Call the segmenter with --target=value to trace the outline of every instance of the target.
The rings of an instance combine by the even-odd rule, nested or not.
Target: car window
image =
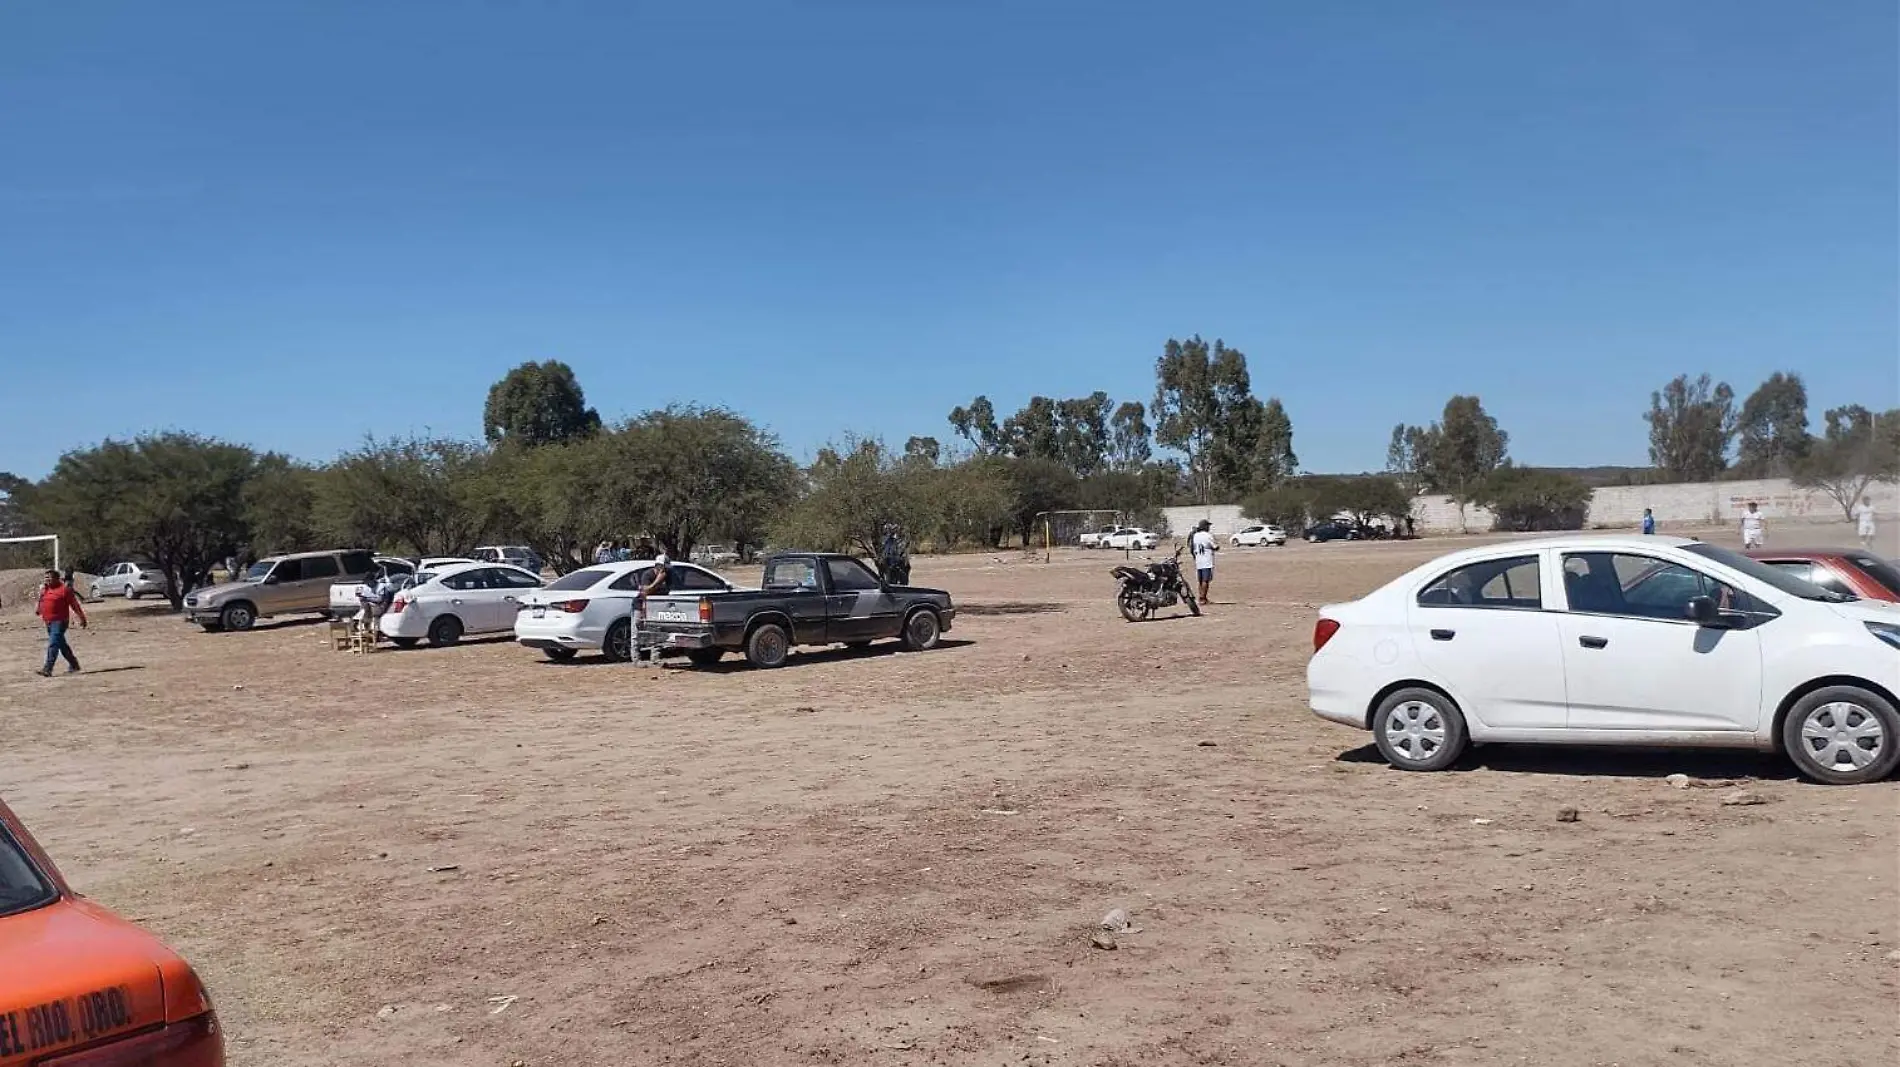
[[[293,559],[286,559],[278,562],[270,572],[279,582],[290,582],[302,580],[304,560]]]
[[[710,574],[697,568],[676,565],[671,568],[671,584],[676,591],[698,591],[723,590],[727,588],[725,582]]]
[[[793,559],[789,560],[775,560],[768,563],[765,569],[762,585],[767,591],[816,591],[819,585],[815,561],[808,559]]]
[[[1900,569],[1888,562],[1872,555],[1856,555],[1849,557],[1849,562],[1872,578],[1881,586],[1894,595],[1900,596]]]
[[[343,554],[341,558],[345,573],[352,574],[366,574],[375,568],[375,561],[372,553],[365,551],[351,551]]]
[[[50,882],[42,876],[23,848],[4,825],[0,825],[0,916],[10,915],[48,904],[56,897]]]
[[[1425,587],[1417,597],[1420,607],[1465,607],[1534,610],[1542,608],[1540,562],[1536,554],[1471,563],[1446,573]]]
[[[1724,611],[1750,611],[1757,607],[1750,597],[1716,579],[1680,564],[1634,553],[1589,552],[1565,554],[1563,569],[1567,605],[1572,612],[1679,621],[1688,619],[1688,602],[1695,597],[1712,597]]]
[[[854,560],[831,559],[825,562],[833,590],[839,592],[867,591],[881,589],[883,585],[874,574],[861,564]]]
[[[609,586],[610,589],[629,592],[641,590],[649,583],[652,575],[652,567],[642,567],[622,575]]]
[[[1802,580],[1813,583],[1815,567],[1809,560],[1764,560],[1768,566]]]
[[[497,576],[497,588],[510,588],[517,589],[538,588],[542,585],[539,578],[522,570],[507,568],[497,568],[494,572]]]
[[[1725,548],[1702,542],[1682,546],[1683,550],[1719,563],[1785,593],[1811,600],[1834,601],[1840,599],[1837,595],[1762,562]]]
[[[440,583],[447,588],[463,591],[470,591],[494,588],[491,577],[493,568],[473,568],[443,578]]]
[[[553,591],[577,591],[589,589],[611,575],[611,571],[599,568],[587,568],[571,572],[557,579],[544,588]]]
[[[1821,588],[1848,597],[1858,598],[1858,594],[1847,583],[1844,579],[1829,566],[1817,562],[1810,565],[1809,572],[1803,576],[1808,582]]]
[[[304,581],[339,577],[342,572],[339,567],[337,557],[321,556],[302,559],[302,574]]]

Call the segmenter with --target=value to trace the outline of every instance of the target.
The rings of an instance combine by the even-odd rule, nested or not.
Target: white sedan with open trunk
[[[1309,704],[1321,718],[1371,731],[1382,755],[1397,768],[1426,771],[1449,768],[1469,744],[1502,743],[1740,747],[1785,753],[1804,776],[1828,784],[1854,784],[1886,778],[1900,761],[1900,606],[1846,598],[1724,548],[1678,537],[1575,537],[1509,542],[1458,552],[1422,566],[1358,600],[1321,609],[1308,670]]]

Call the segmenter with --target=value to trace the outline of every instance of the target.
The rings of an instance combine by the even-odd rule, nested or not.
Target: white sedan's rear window
[[[610,570],[595,568],[588,568],[569,573],[544,587],[553,591],[576,591],[588,589],[614,573]]]

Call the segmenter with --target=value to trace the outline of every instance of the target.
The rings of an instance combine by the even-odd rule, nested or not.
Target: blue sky
[[[0,46],[0,468],[39,477],[65,449],[158,428],[184,428],[322,460],[374,433],[478,433],[486,387],[522,359],[563,358],[609,418],[672,402],[724,403],[771,427],[799,456],[846,432],[949,437],[947,409],[985,392],[1005,414],[1035,393],[1149,399],[1154,359],[1168,336],[1217,335],[1248,353],[1257,392],[1284,398],[1309,470],[1377,468],[1392,423],[1430,420],[1454,390],[1481,394],[1524,463],[1645,463],[1647,393],[1678,372],[1711,372],[1744,394],[1775,368],[1803,373],[1814,405],[1900,403],[1896,15],[1891,2],[1219,3],[837,0],[719,3],[176,3],[14,4]]]

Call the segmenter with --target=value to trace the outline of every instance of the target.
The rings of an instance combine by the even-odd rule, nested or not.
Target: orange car
[[[152,935],[74,893],[9,808],[0,801],[0,1067],[223,1067],[223,1037],[208,995],[190,966]]]

